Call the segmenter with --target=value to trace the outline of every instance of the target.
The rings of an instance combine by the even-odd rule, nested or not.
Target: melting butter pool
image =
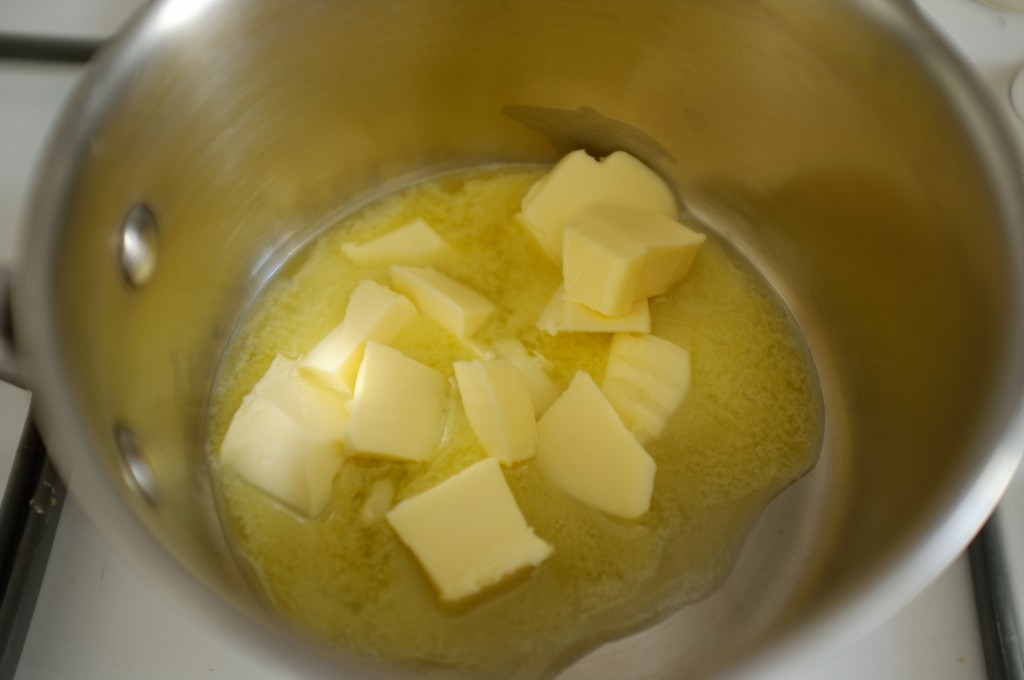
[[[395,502],[424,491],[484,456],[461,410],[453,407],[441,447],[431,461],[415,464],[347,459],[334,484],[326,511],[312,520],[303,519],[215,463],[226,529],[238,554],[278,612],[298,628],[326,642],[397,663],[435,665],[482,677],[535,678],[592,644],[626,632],[705,595],[724,579],[757,515],[774,496],[813,466],[821,444],[822,404],[813,367],[788,313],[764,283],[713,236],[703,245],[687,278],[669,294],[651,300],[653,332],[691,351],[691,390],[664,435],[646,447],[658,465],[651,510],[638,521],[621,521],[573,501],[546,482],[530,462],[506,470],[506,477],[530,526],[556,550],[537,570],[468,607],[443,607],[422,570],[382,518],[368,519],[364,507],[375,481],[390,480],[396,488]],[[388,265],[354,265],[343,256],[341,244],[373,238],[417,217],[424,218],[453,248],[432,265],[495,301],[499,310],[478,335],[483,342],[515,336],[546,358],[555,379],[563,390],[579,368],[600,380],[610,338],[602,334],[547,334],[535,328],[537,317],[562,277],[514,218],[524,194],[542,172],[534,169],[494,168],[446,176],[407,188],[341,219],[284,267],[258,297],[240,325],[221,365],[209,420],[209,448],[215,452],[233,413],[277,353],[295,358],[307,351],[341,319],[350,293],[362,278],[388,283]],[[450,376],[452,361],[474,358],[473,351],[422,315],[390,344],[409,356]]]

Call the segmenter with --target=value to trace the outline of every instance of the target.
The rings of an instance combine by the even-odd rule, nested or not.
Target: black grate
[[[81,64],[87,62],[98,50],[102,45],[102,41],[96,40],[61,38],[49,38],[6,34],[0,33],[0,59],[40,62],[72,63]]]
[[[10,680],[14,677],[29,627],[65,498],[65,488],[46,455],[45,447],[30,415],[22,433],[0,508],[0,680]]]

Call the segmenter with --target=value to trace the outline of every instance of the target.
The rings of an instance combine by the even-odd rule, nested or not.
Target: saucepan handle
[[[0,380],[18,387],[25,387],[22,375],[15,361],[13,342],[13,320],[11,310],[10,287],[11,274],[7,267],[0,266]]]

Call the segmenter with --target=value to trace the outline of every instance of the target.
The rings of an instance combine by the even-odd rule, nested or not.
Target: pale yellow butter
[[[387,514],[387,519],[402,541],[409,547],[436,587],[443,601],[455,602],[474,595],[527,568],[536,567],[551,555],[553,548],[534,534],[521,513],[496,459],[490,458],[473,465],[425,492],[401,502]]]
[[[601,389],[626,425],[642,444],[660,435],[682,402],[689,388],[691,372],[691,358],[688,351],[666,340],[652,335],[616,334],[612,340]]]
[[[539,470],[552,483],[573,498],[609,514],[629,519],[638,518],[649,510],[656,469],[655,462],[623,424],[613,408],[589,375],[579,371],[566,391],[550,408],[538,422],[538,442],[536,460]]]
[[[535,183],[524,197],[518,219],[537,240],[547,254],[557,261],[561,261],[563,248],[563,233],[566,223],[573,214],[586,205],[600,201],[677,217],[678,207],[673,192],[660,177],[640,161],[624,151],[617,151],[599,161],[590,156],[584,150],[576,150],[564,156],[549,173]]]
[[[592,198],[593,187],[598,186],[601,169],[601,163],[581,149],[565,155],[552,170],[541,178],[529,189],[522,202],[522,210],[516,216],[553,260],[560,260],[562,249],[562,233],[565,224],[571,215]]]
[[[345,440],[349,454],[405,461],[418,461],[427,459],[434,453],[443,432],[447,399],[448,381],[443,374],[406,356],[396,349],[371,341],[366,346],[363,360],[356,382],[350,421]]]
[[[651,329],[651,320],[648,301],[646,298],[635,302],[627,313],[619,316],[607,316],[582,305],[566,300],[564,296],[564,286],[560,286],[553,294],[538,320],[537,327],[551,335],[556,335],[562,332],[600,332],[611,333],[620,332],[649,333]]]
[[[277,354],[268,371],[253,388],[251,394],[272,403],[300,426],[322,439],[342,440],[349,422],[349,399],[319,382],[309,378],[299,369],[297,362]]]
[[[395,289],[411,298],[420,312],[433,319],[456,336],[466,338],[473,335],[495,310],[495,304],[471,288],[430,268],[420,268],[395,265],[390,268],[392,283]]]
[[[357,263],[415,263],[431,261],[449,250],[449,246],[432,228],[423,218],[416,218],[411,222],[372,240],[360,243],[346,243],[342,245],[342,250],[349,259]]]
[[[507,361],[495,360],[458,361],[454,363],[454,370],[464,410],[474,432],[487,454],[505,464],[520,462],[533,456],[536,450],[537,430],[532,399],[525,380],[521,372]]]
[[[657,173],[630,153],[620,150],[612,153],[601,161],[603,167],[599,184],[594,193],[594,200],[611,203],[620,206],[659,213],[673,218],[679,215],[679,207],[673,190]]]
[[[539,418],[556,399],[560,396],[561,392],[555,382],[547,372],[527,350],[520,340],[512,338],[508,338],[495,341],[493,346],[497,356],[513,365],[522,374],[528,388],[534,409],[535,418]]]
[[[349,419],[346,400],[336,392],[306,378],[297,371],[293,362],[279,355],[233,416],[221,446],[221,461],[237,470],[244,479],[306,515],[313,516],[321,512],[329,496],[332,482],[343,462],[343,440]]]
[[[367,341],[389,342],[417,316],[416,308],[409,299],[369,279],[359,282],[351,296],[342,322],[326,335],[299,363],[300,367],[333,388],[344,394],[351,395]]]
[[[654,212],[636,210],[607,203],[594,203],[579,210],[568,221],[564,234],[563,274],[566,299],[611,316],[626,314],[637,300],[667,292],[686,275],[705,236],[689,229],[676,220]]]

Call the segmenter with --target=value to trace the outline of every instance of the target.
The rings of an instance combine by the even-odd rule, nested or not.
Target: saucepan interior
[[[422,176],[487,163],[550,163],[571,149],[631,151],[670,181],[687,207],[762,274],[791,312],[817,369],[826,414],[819,466],[777,498],[759,522],[729,580],[712,597],[577,662],[565,677],[691,677],[735,665],[766,645],[833,619],[837,609],[868,621],[875,612],[909,597],[952,559],[995,504],[1020,450],[1022,201],[999,122],[971,81],[908,9],[879,2],[583,1],[282,3],[195,0],[158,3],[97,63],[66,111],[38,186],[28,250],[13,285],[18,352],[26,365],[53,454],[80,501],[120,549],[173,593],[312,670],[343,675],[357,662],[317,656],[274,626],[226,550],[205,466],[205,408],[219,360],[244,307],[281,262],[338,212]],[[137,281],[122,265],[122,228],[142,207],[155,268]]]

